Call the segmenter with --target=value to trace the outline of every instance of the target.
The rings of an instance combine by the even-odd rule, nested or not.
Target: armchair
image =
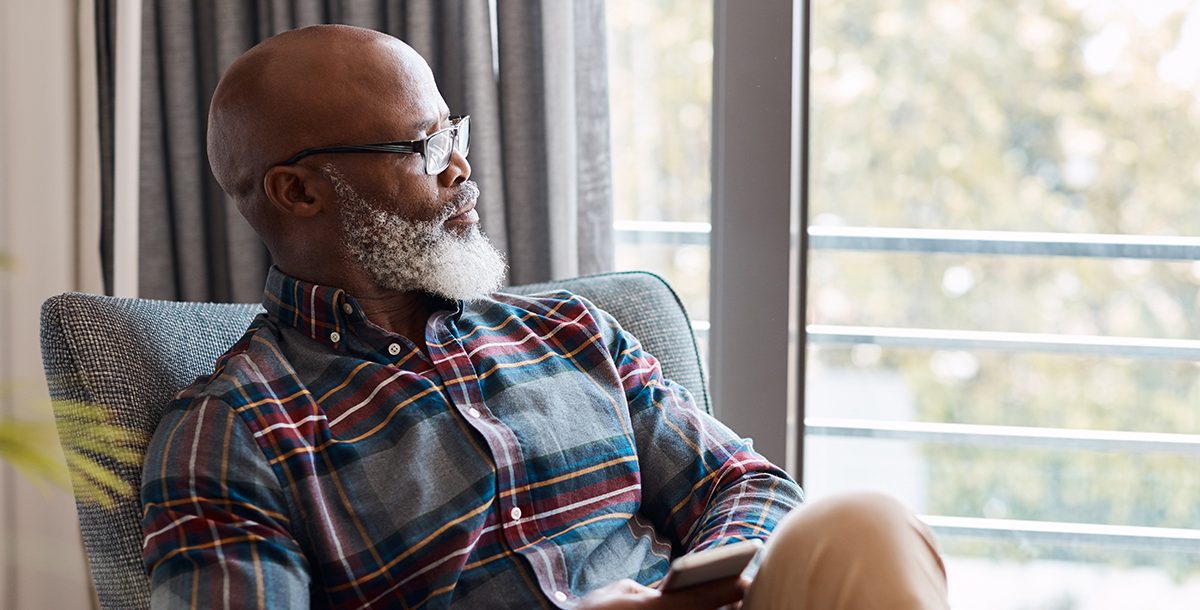
[[[261,308],[258,304],[220,304],[115,298],[68,292],[47,300],[42,309],[41,338],[44,365],[52,398],[58,403],[84,403],[106,411],[109,421],[141,438],[134,450],[141,456],[172,396],[200,376],[210,373],[217,358],[238,339]],[[660,360],[665,375],[687,388],[701,407],[711,412],[704,376],[689,320],[678,297],[662,278],[644,271],[602,274],[560,281],[506,288],[507,292],[530,294],[565,288],[585,297],[612,315]],[[142,565],[141,502],[136,494],[118,499],[109,509],[83,500],[76,503],[86,551],[101,608],[107,610],[149,608],[149,584]],[[62,443],[88,447],[90,430],[55,408]],[[141,489],[141,464],[121,464],[100,455],[88,455],[136,490]],[[71,473],[77,481],[82,473]]]

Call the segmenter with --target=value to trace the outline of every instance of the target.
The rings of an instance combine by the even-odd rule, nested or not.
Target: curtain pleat
[[[117,0],[94,0],[95,35],[98,132],[99,138],[100,199],[101,203],[99,252],[101,264],[101,276],[107,294],[112,294],[113,280],[115,210],[114,206],[115,114],[115,46]]]
[[[258,301],[270,259],[265,248],[219,188],[208,167],[205,142],[208,103],[220,75],[236,57],[262,39],[287,29],[318,23],[345,23],[387,32],[408,42],[429,61],[451,111],[472,114],[472,177],[483,191],[478,204],[484,230],[509,257],[511,283],[534,282],[610,270],[612,258],[608,99],[603,0],[498,0],[495,16],[487,0],[213,0],[143,2],[140,228],[140,294],[149,298],[209,301]],[[111,210],[111,194],[103,204]]]
[[[575,126],[577,164],[573,187],[577,190],[576,231],[578,259],[574,268],[562,270],[567,276],[585,270],[610,270],[613,266],[613,229],[608,75],[607,70],[607,37],[605,28],[595,26],[606,22],[603,2],[574,2],[573,24],[575,32],[575,61],[574,70],[575,102],[573,122]],[[597,65],[606,66],[602,71],[590,67]]]

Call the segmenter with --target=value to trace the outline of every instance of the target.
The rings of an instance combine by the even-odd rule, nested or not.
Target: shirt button
[[[341,337],[339,333],[335,331],[330,333],[329,338],[331,342],[335,343],[339,342]]]
[[[343,303],[342,307],[343,311],[347,314],[352,314],[353,312],[353,307],[348,303]]]
[[[555,591],[554,594],[555,599],[560,602],[565,602],[568,596],[564,592],[560,591]]]
[[[472,417],[476,418],[480,418],[481,416],[481,412],[474,408],[469,408],[468,412]]]
[[[397,355],[401,352],[401,346],[397,343],[393,343],[388,346],[388,353],[394,356]]]
[[[513,507],[510,512],[510,516],[513,520],[517,520],[521,518],[522,512],[519,507]]]

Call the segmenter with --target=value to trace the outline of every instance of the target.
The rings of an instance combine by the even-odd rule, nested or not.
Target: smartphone
[[[760,540],[752,539],[679,557],[672,562],[667,575],[660,583],[658,588],[664,592],[686,588],[712,581],[739,575],[756,555],[763,544]]]

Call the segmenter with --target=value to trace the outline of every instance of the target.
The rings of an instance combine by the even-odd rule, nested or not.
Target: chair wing
[[[124,299],[69,292],[49,299],[42,307],[42,353],[63,446],[85,447],[99,439],[76,418],[68,417],[65,405],[82,403],[103,410],[108,420],[138,438],[132,449],[142,456],[164,409],[175,394],[198,377],[211,373],[215,360],[240,338],[261,307],[255,304],[223,304]],[[512,287],[507,291],[524,294],[566,289],[580,294],[611,314],[660,360],[666,376],[687,387],[700,406],[711,413],[705,381],[690,324],[678,298],[664,280],[647,272],[604,274],[549,283]],[[141,563],[140,501],[141,465],[117,463],[103,456],[82,452],[130,485],[135,492],[108,509],[87,501],[76,501],[81,529],[100,605],[104,610],[149,608],[149,585]],[[80,472],[72,472],[78,492]]]
[[[92,405],[105,411],[108,421],[132,433],[136,440],[131,448],[142,456],[164,410],[174,394],[198,377],[212,372],[216,358],[239,338],[261,307],[254,305],[168,302],[138,299],[120,299],[69,292],[52,298],[43,305],[41,333],[43,360],[63,446],[90,447],[97,441],[92,432],[65,413],[66,403]],[[141,464],[119,463],[87,450],[80,452],[131,485],[133,495],[117,498],[113,508],[76,500],[85,549],[102,609],[141,609],[149,607],[149,586],[141,561],[140,500]],[[82,474],[72,469],[77,492]]]
[[[636,271],[600,274],[552,282],[509,287],[507,291],[525,295],[557,290],[568,290],[586,298],[615,317],[623,328],[639,339],[645,350],[659,359],[665,377],[687,388],[699,406],[712,414],[705,376],[689,319],[680,299],[665,280],[652,273]]]

